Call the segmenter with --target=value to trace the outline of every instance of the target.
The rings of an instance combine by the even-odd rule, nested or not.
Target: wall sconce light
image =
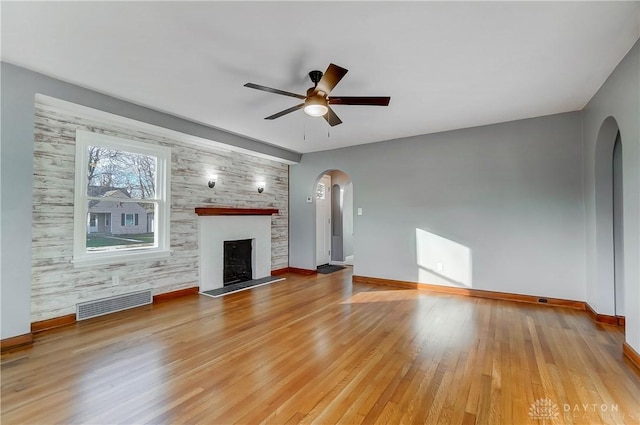
[[[258,183],[258,187],[257,189],[258,193],[263,193],[263,192],[265,188],[265,182],[260,182]]]
[[[208,182],[208,187],[210,188],[214,188],[216,184],[217,177],[218,176],[215,175],[211,176],[209,181]]]

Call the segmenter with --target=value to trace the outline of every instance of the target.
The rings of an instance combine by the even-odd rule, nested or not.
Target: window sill
[[[110,254],[88,255],[75,258],[71,261],[75,268],[114,264],[131,263],[148,260],[160,260],[170,258],[171,254],[171,250],[158,250],[160,251],[126,252]]]

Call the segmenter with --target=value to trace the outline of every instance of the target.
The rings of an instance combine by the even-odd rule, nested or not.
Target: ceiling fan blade
[[[330,63],[327,69],[318,83],[316,87],[316,91],[322,91],[328,95],[332,90],[346,74],[348,70],[331,63]]]
[[[301,104],[295,106],[282,111],[267,117],[264,119],[271,120],[272,120],[280,117],[300,109],[304,107],[305,103],[301,103]]]
[[[285,91],[264,86],[255,84],[253,83],[247,83],[243,86],[247,87],[276,94],[278,94],[297,98],[302,99],[306,99],[306,97],[302,95],[297,94]]]
[[[391,97],[347,97],[339,96],[337,97],[329,97],[328,102],[333,105],[357,105],[380,106],[388,106]]]
[[[329,107],[327,113],[323,116],[325,119],[332,127],[338,125],[342,123],[341,119],[337,116],[333,110]]]

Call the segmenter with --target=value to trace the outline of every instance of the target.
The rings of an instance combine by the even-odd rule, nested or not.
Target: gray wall
[[[583,111],[584,165],[587,255],[587,301],[599,313],[614,315],[611,205],[603,205],[612,190],[610,175],[615,137],[618,127],[621,135],[623,172],[624,281],[626,327],[625,331],[627,343],[640,353],[640,41],[638,41],[617,67]]]
[[[32,72],[3,62],[0,69],[1,81],[1,122],[0,199],[0,233],[2,237],[0,244],[0,299],[1,315],[0,338],[7,338],[28,333],[30,328],[31,252],[33,168],[34,112],[35,93],[40,93],[85,106],[188,134],[244,148],[290,161],[297,161],[301,155],[281,149],[126,102]]]
[[[363,208],[363,215],[354,217],[354,274],[410,281],[425,280],[417,261],[416,232],[430,232],[452,246],[469,248],[472,253],[472,288],[581,300],[585,299],[585,258],[584,219],[581,160],[581,118],[579,112],[564,114],[391,141],[330,151],[304,154],[300,163],[290,167],[290,266],[308,269],[314,268],[315,211],[312,204],[305,204],[305,197],[312,195],[316,177],[326,169],[339,169],[349,174],[354,186],[354,209]],[[456,285],[444,277],[435,283]]]

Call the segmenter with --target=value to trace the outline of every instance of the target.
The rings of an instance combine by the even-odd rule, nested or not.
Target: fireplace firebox
[[[244,240],[224,241],[223,285],[225,286],[245,281],[252,280],[253,276],[252,269],[252,239],[246,239]]]

